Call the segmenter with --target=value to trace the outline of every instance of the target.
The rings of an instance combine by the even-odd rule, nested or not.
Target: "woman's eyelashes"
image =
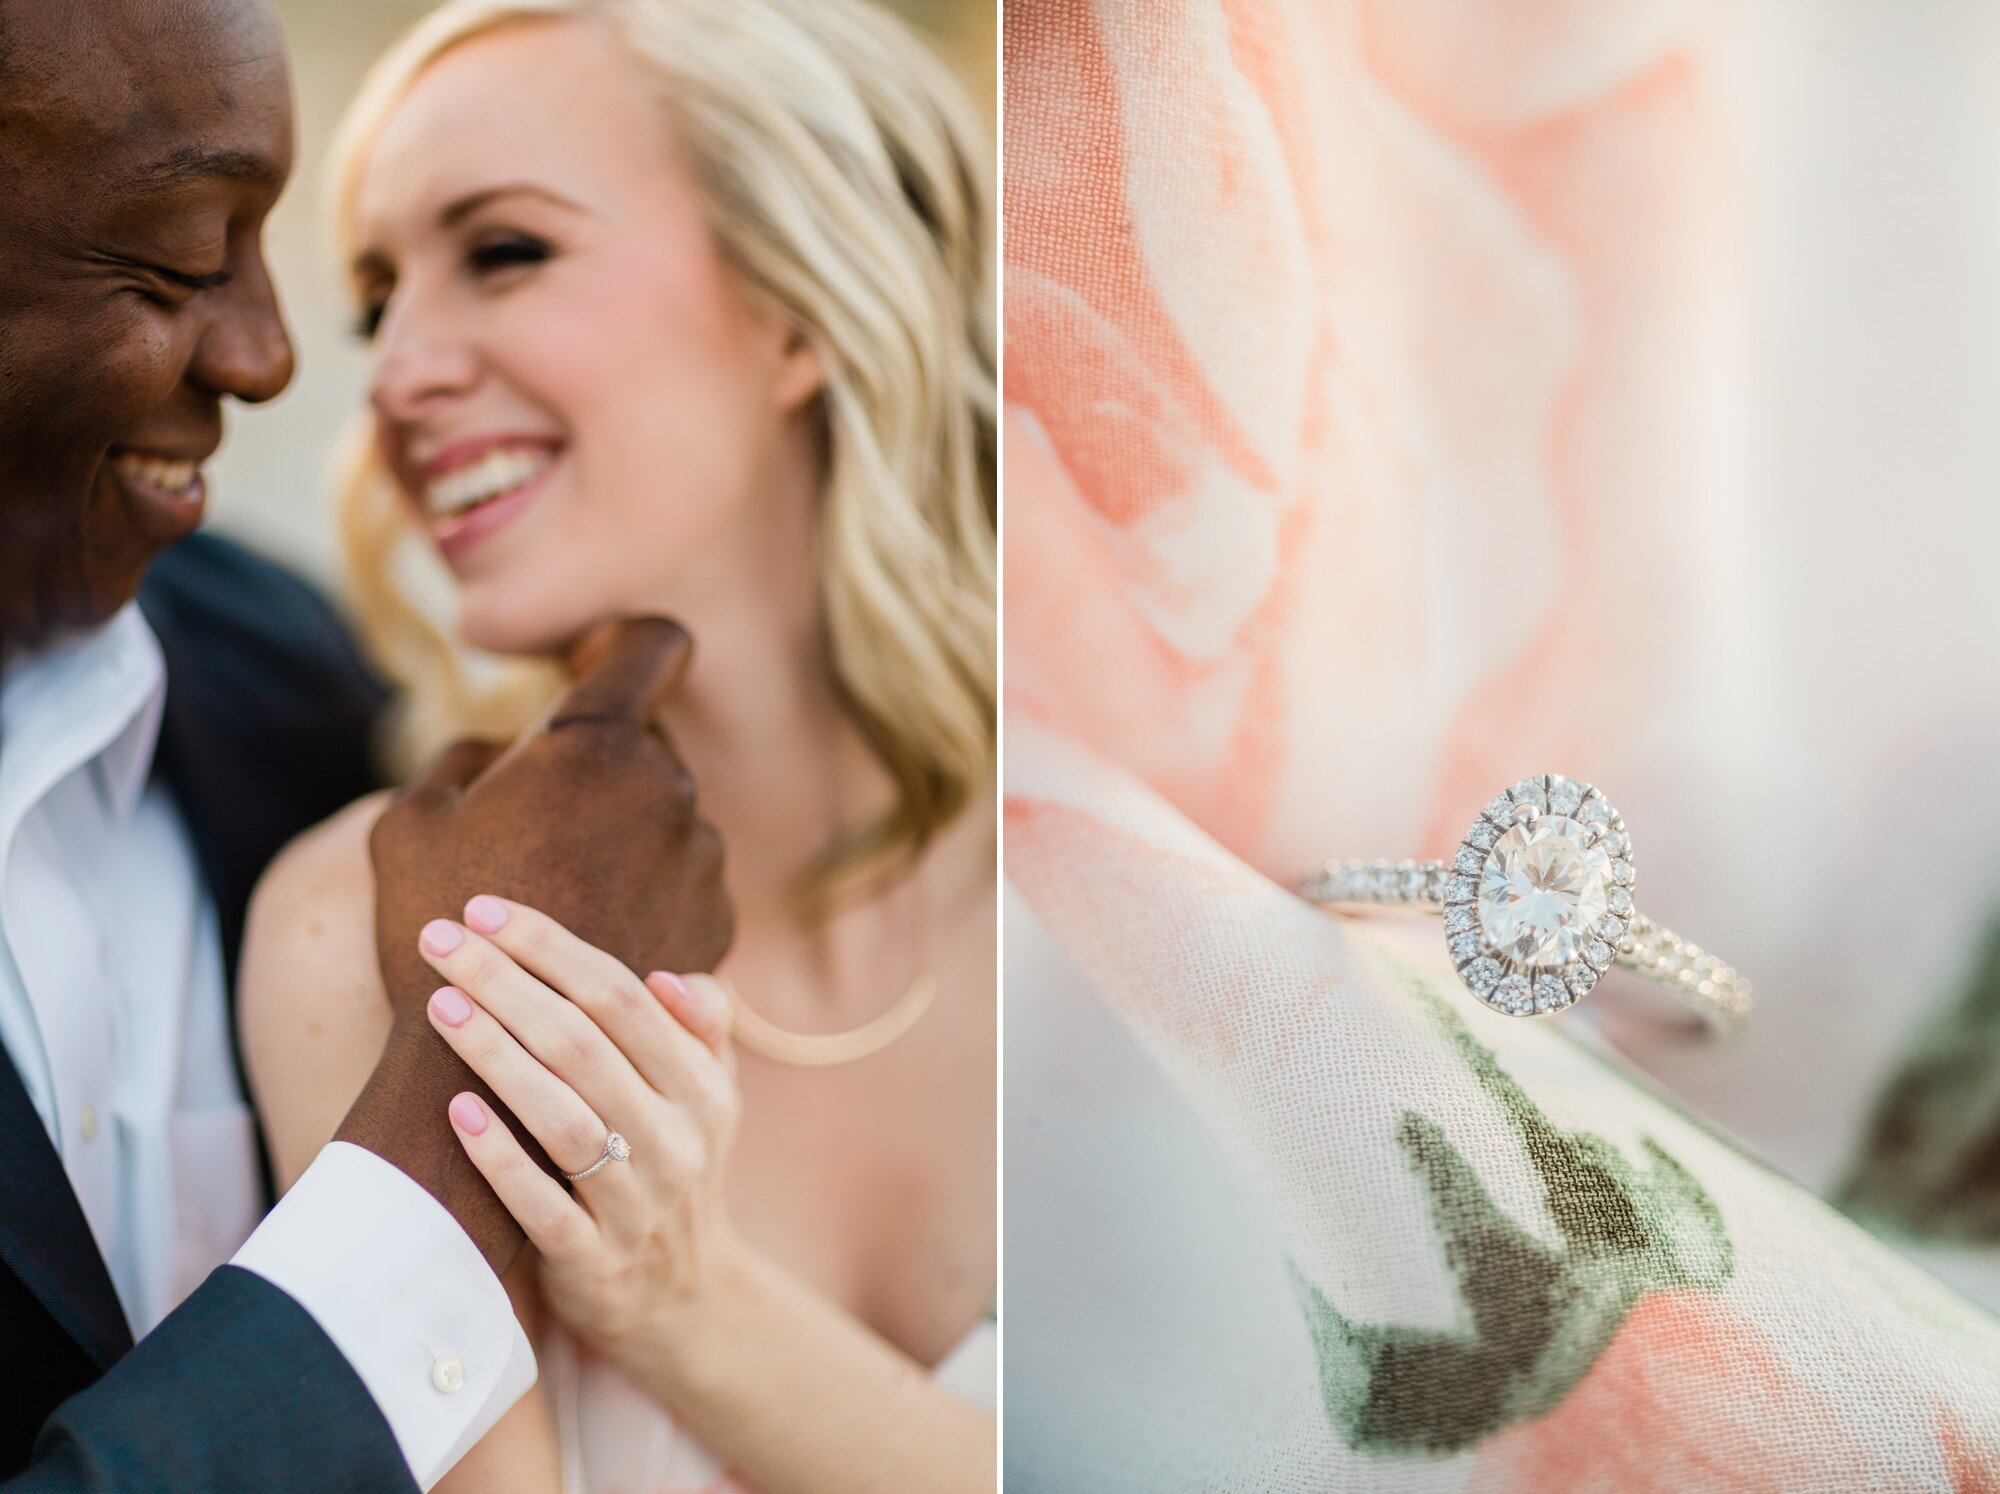
[[[546,262],[553,254],[552,246],[546,241],[527,234],[510,232],[485,238],[475,243],[468,253],[468,262],[475,275],[485,276]]]
[[[497,281],[502,289],[511,282],[510,276],[545,263],[555,255],[554,247],[546,240],[525,233],[509,232],[480,238],[468,248],[465,255],[465,273],[477,284],[486,285]],[[354,321],[353,332],[362,341],[372,340],[377,334],[389,304],[389,292],[365,298]]]

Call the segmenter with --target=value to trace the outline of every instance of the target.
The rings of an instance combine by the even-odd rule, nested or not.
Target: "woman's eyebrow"
[[[444,207],[439,216],[440,226],[448,229],[455,226],[480,208],[498,199],[516,195],[534,196],[571,211],[580,213],[588,211],[575,202],[550,189],[531,182],[514,182],[483,188],[455,199]]]

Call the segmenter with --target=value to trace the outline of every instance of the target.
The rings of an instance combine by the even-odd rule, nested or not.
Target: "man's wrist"
[[[306,1311],[346,1360],[386,1420],[419,1485],[428,1487],[493,1423],[535,1378],[534,1355],[504,1288],[462,1226],[404,1170],[361,1148],[337,1142],[324,1148],[230,1263],[267,1279]],[[440,1394],[434,1377],[440,1365],[453,1361],[460,1379],[450,1396]]]
[[[523,1239],[520,1229],[459,1144],[449,1125],[446,1108],[454,1095],[468,1089],[492,1097],[435,1032],[421,1018],[412,1023],[399,1017],[373,1074],[333,1137],[361,1147],[389,1162],[429,1192],[457,1220],[497,1274],[502,1274],[517,1254]]]

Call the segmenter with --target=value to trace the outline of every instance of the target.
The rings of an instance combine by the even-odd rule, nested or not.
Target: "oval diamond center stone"
[[[1518,824],[1506,830],[1490,849],[1480,876],[1476,905],[1485,942],[1497,953],[1531,968],[1557,968],[1579,957],[1594,925],[1607,914],[1613,881],[1612,857],[1587,841],[1587,826],[1566,816],[1544,813],[1531,824]]]

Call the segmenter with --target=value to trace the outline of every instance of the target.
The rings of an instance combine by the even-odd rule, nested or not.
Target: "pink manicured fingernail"
[[[469,901],[465,910],[465,921],[476,930],[484,934],[495,933],[507,923],[509,915],[508,908],[496,898],[486,895],[477,895]]]
[[[460,1093],[449,1104],[448,1111],[452,1120],[460,1129],[473,1136],[482,1135],[488,1124],[488,1115],[485,1107],[477,1097],[470,1093]]]
[[[472,1015],[473,1007],[467,997],[455,987],[445,986],[434,992],[429,1003],[430,1010],[437,1019],[454,1028],[461,1026]]]
[[[673,973],[665,971],[655,971],[647,978],[651,981],[666,983],[671,986],[680,1001],[688,1005],[697,1005],[691,989],[681,977]]]
[[[464,930],[457,924],[449,920],[439,919],[427,923],[420,936],[420,946],[429,954],[442,956],[453,951],[464,941]]]

